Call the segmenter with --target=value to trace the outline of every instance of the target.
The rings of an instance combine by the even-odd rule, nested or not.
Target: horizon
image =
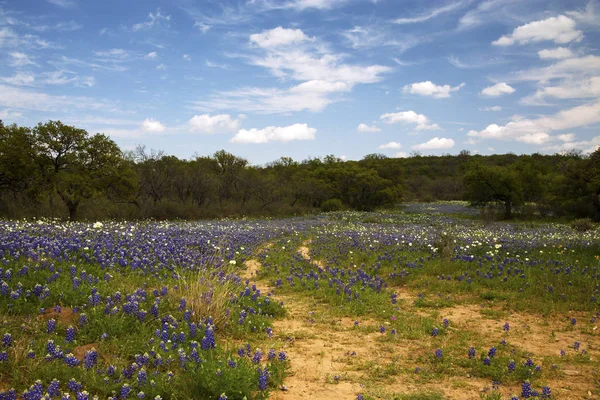
[[[80,0],[0,1],[0,120],[32,127],[41,121],[58,120],[94,133],[105,133],[124,150],[133,150],[138,144],[186,159],[223,150],[247,159],[252,165],[263,165],[284,156],[299,161],[333,154],[344,160],[360,160],[367,154],[380,153],[390,157],[407,157],[415,151],[425,156],[457,155],[463,149],[475,154],[552,154],[576,149],[589,154],[600,146],[600,54],[595,44],[600,43],[600,1],[571,1],[567,7],[561,2],[498,0],[419,1],[365,0],[317,0],[145,1],[91,3]]]

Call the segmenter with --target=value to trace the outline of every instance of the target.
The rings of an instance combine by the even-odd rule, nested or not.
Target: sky
[[[258,165],[286,156],[298,160],[331,155],[355,161],[373,152],[393,156],[457,154],[462,150],[480,154],[550,154],[577,149],[589,154],[600,146],[600,0],[444,0],[160,0],[0,0],[0,120],[24,126],[55,120],[109,136],[125,151],[141,145],[183,158],[208,155],[223,149]]]

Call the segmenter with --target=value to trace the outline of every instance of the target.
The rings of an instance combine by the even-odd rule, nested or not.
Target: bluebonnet
[[[261,362],[263,354],[261,350],[257,348],[252,359],[252,362],[257,364]]]
[[[56,328],[56,321],[55,319],[51,319],[47,321],[47,333],[49,334],[54,332]]]
[[[436,349],[435,353],[435,357],[438,358],[442,358],[443,356],[443,351],[440,349]]]
[[[529,398],[533,396],[533,392],[530,384],[529,381],[525,381],[522,385],[522,391],[521,396],[524,398]]]
[[[77,366],[79,364],[79,360],[71,353],[70,353],[66,355],[64,359],[65,362],[68,366],[73,367]]]
[[[268,371],[266,367],[263,369],[259,368],[258,388],[261,391],[266,389],[267,387],[268,375]]]
[[[543,399],[547,399],[551,398],[551,389],[547,386],[546,386],[542,388],[541,398]]]
[[[73,342],[75,338],[75,328],[74,330],[73,326],[69,326],[66,331],[66,333],[65,340],[68,342]]]
[[[10,347],[13,345],[13,341],[12,336],[10,333],[5,333],[2,339],[2,346],[5,347]]]
[[[475,348],[473,347],[471,347],[468,352],[468,357],[470,358],[474,358],[476,354]]]
[[[90,369],[94,367],[97,363],[98,354],[95,348],[92,348],[92,349],[86,352],[83,359],[84,367],[86,369]]]

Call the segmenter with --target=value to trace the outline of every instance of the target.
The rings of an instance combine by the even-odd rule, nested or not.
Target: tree
[[[99,134],[90,137],[85,130],[65,125],[58,121],[50,121],[45,124],[39,124],[33,130],[39,161],[48,190],[57,194],[68,208],[69,218],[73,220],[77,219],[78,208],[82,201],[97,196],[119,197],[128,196],[135,190],[135,179],[129,165],[117,145],[105,135]]]
[[[521,183],[515,170],[507,167],[489,166],[485,166],[479,163],[473,163],[465,174],[464,179],[466,190],[466,196],[473,206],[484,206],[492,202],[503,204],[505,209],[504,218],[511,219],[513,208],[523,202],[523,191]]]
[[[23,127],[18,127],[16,124],[5,126],[0,119],[0,189],[9,190],[13,192],[20,192],[24,190],[33,188],[39,175],[39,170],[36,166],[36,154],[33,137],[29,128]]]

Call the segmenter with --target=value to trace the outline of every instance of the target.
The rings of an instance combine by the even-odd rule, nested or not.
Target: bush
[[[582,232],[588,231],[594,229],[594,226],[590,218],[581,218],[575,220],[571,223],[571,227],[575,230]]]
[[[342,211],[344,207],[340,199],[334,198],[333,199],[329,199],[325,201],[321,204],[321,210],[324,212]]]

